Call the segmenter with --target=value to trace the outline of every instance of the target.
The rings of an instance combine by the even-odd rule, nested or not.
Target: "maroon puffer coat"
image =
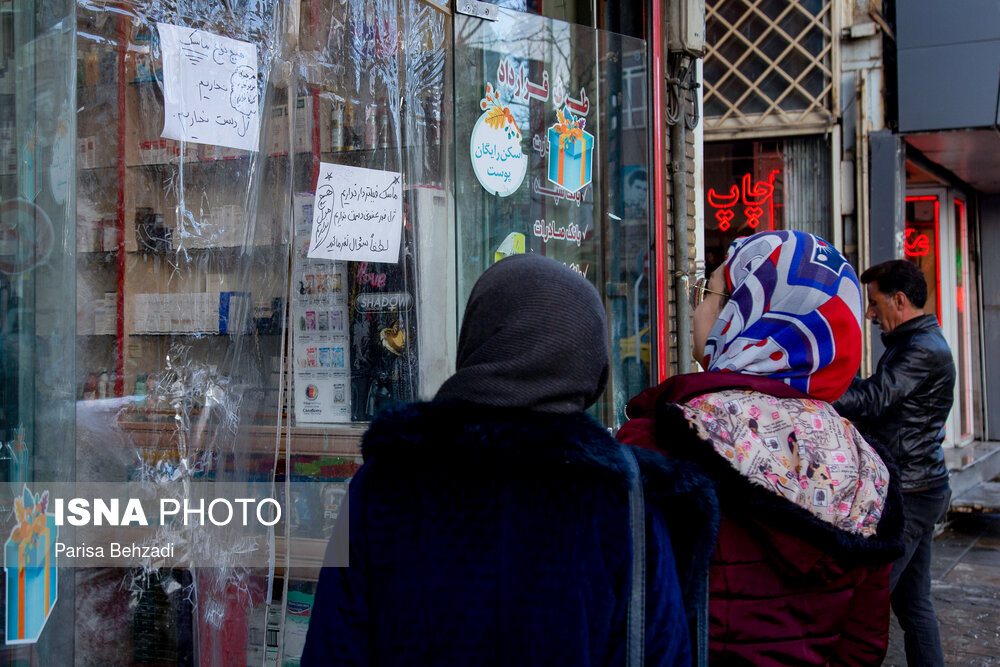
[[[717,482],[723,521],[709,571],[710,663],[728,665],[881,665],[888,643],[889,611],[889,574],[892,561],[899,555],[902,518],[898,482],[890,460],[885,461],[890,471],[890,486],[876,535],[866,538],[838,529],[768,489],[750,482],[725,461],[690,425],[676,402],[723,389],[748,388],[781,398],[809,398],[778,381],[729,373],[701,373],[672,378],[632,399],[626,410],[631,419],[617,432],[619,441],[698,462]]]

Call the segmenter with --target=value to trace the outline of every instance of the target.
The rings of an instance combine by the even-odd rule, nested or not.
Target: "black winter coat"
[[[944,483],[949,476],[941,444],[944,437],[944,426],[952,406],[956,371],[951,352],[942,334],[935,315],[926,314],[907,321],[881,337],[886,348],[873,375],[864,380],[856,378],[840,400],[833,404],[840,414],[855,422],[863,434],[872,436],[886,447],[900,469],[903,492],[934,488]]]
[[[628,514],[628,485],[622,449],[602,426],[584,414],[552,414],[445,400],[386,408],[372,424],[361,445],[365,463],[351,482],[346,511],[350,518],[350,566],[322,569],[301,665],[622,665],[625,657],[625,626],[631,579],[631,543]],[[688,626],[683,601],[703,599],[707,564],[718,525],[718,505],[710,481],[694,466],[649,452],[635,451],[645,486],[647,575],[645,665],[690,664]]]

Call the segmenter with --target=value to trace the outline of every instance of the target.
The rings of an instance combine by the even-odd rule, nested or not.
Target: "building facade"
[[[0,315],[3,348],[0,393],[0,497],[7,534],[4,664],[296,664],[308,623],[312,589],[348,480],[360,464],[359,440],[374,413],[393,402],[430,398],[451,371],[464,301],[481,271],[508,254],[534,252],[563,262],[592,282],[606,299],[612,354],[611,384],[593,415],[612,428],[620,424],[626,399],[680,367],[687,351],[686,286],[694,245],[694,76],[699,45],[667,43],[667,2],[548,3],[532,0],[445,3],[434,0],[93,3],[59,0],[3,0],[0,5]],[[185,509],[135,537],[139,555],[95,554],[109,522],[115,540],[132,539],[125,502],[151,487]],[[274,498],[281,513],[259,513],[236,531],[216,531],[218,516],[188,508],[200,493],[203,500]],[[668,65],[685,76],[665,85]]]
[[[945,448],[963,448],[975,442],[997,438],[996,406],[1000,398],[989,379],[997,364],[990,346],[993,293],[988,259],[996,250],[990,207],[1000,173],[996,159],[996,58],[983,55],[997,43],[996,8],[990,3],[963,3],[960,10],[933,2],[758,2],[750,0],[709,0],[706,10],[704,207],[705,260],[709,267],[720,261],[729,242],[737,235],[768,228],[798,229],[818,234],[838,246],[859,271],[890,258],[907,258],[920,266],[928,280],[929,296],[926,310],[937,315],[954,354],[958,376],[954,408],[946,429]],[[882,351],[877,328],[866,326],[862,375],[870,374]],[[968,456],[954,458],[959,465],[970,461]]]

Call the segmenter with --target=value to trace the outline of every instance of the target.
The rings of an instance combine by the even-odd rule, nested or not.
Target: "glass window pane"
[[[614,367],[608,394],[595,410],[605,423],[620,425],[625,401],[649,382],[649,335],[638,326],[648,318],[648,144],[644,92],[646,52],[642,41],[563,22],[501,11],[496,23],[456,16],[455,146],[458,240],[458,310],[461,314],[474,282],[488,266],[511,253],[538,253],[558,260],[587,278],[606,296]]]
[[[940,201],[936,195],[906,197],[905,255],[907,259],[917,264],[925,275],[929,295],[923,311],[937,315],[940,323],[940,295],[939,236]]]
[[[970,295],[968,242],[966,212],[966,206],[963,200],[955,199],[954,206],[956,262],[956,291],[958,350],[957,348],[958,368],[958,380],[957,384],[959,419],[959,440],[965,440],[973,436],[973,394],[972,381]]]

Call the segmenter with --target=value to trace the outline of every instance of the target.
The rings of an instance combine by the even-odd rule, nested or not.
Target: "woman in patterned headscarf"
[[[880,664],[887,648],[889,620],[889,566],[898,553],[902,522],[897,483],[883,454],[830,406],[851,382],[861,359],[861,290],[854,270],[834,247],[814,235],[790,231],[763,232],[734,241],[723,264],[692,290],[694,354],[707,372],[676,376],[630,400],[626,412],[632,418],[618,433],[619,440],[697,462],[717,481],[723,521],[709,571],[709,655],[718,664],[790,665]]]

